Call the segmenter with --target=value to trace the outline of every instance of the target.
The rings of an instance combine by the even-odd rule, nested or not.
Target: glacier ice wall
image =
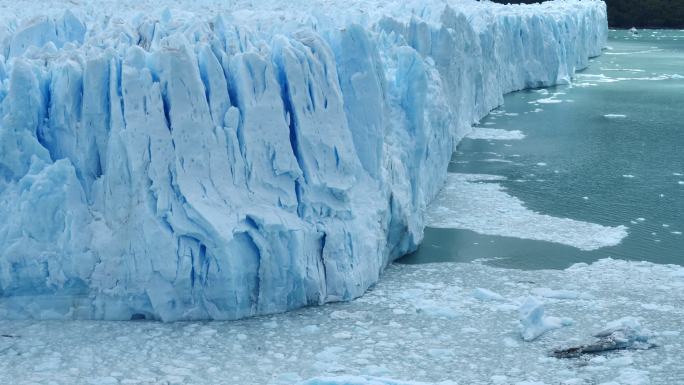
[[[452,149],[475,122],[499,104],[506,92],[566,82],[594,56],[599,55],[607,37],[606,11],[603,1],[557,1],[531,6],[505,6],[467,0],[391,2],[353,0],[346,2],[228,2],[208,0],[159,9],[157,0],[111,2],[96,0],[83,4],[55,1],[50,8],[7,3],[0,19],[0,318],[191,319],[233,319],[357,297],[373,284],[390,261],[414,249],[421,240],[425,208],[443,184]]]

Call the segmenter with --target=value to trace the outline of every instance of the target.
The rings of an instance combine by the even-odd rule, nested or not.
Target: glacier
[[[426,207],[444,184],[453,148],[488,111],[503,103],[504,93],[565,83],[593,57],[600,55],[607,39],[606,5],[601,1],[558,0],[535,5],[504,5],[468,0],[390,2],[386,1],[237,1],[161,2],[148,0],[50,2],[50,7],[3,1],[0,28],[0,318],[87,319],[227,320],[356,298],[373,285],[389,262],[415,249],[422,239]]]

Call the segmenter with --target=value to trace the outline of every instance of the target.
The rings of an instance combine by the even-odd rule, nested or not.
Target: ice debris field
[[[586,222],[540,214],[525,207],[522,201],[508,194],[502,186],[495,182],[506,179],[502,176],[490,175],[449,173],[446,180],[446,185],[427,210],[427,225],[436,228],[454,228],[471,230],[483,234],[504,236],[553,242],[568,245],[584,250],[593,250],[603,247],[618,245],[627,234],[627,228],[623,226],[612,227]],[[493,139],[502,139],[501,135]]]
[[[553,1],[538,5],[507,6],[469,0],[431,1],[259,2],[237,1],[160,2],[152,0],[15,2],[0,0],[0,318],[158,320],[236,319],[358,297],[377,281],[387,263],[415,249],[423,234],[426,207],[443,185],[454,145],[470,130],[471,125],[501,103],[503,93],[567,82],[576,70],[587,67],[589,57],[599,55],[607,39],[606,4],[598,1]]]
[[[382,280],[365,295],[353,301],[296,310],[286,313],[226,322],[180,322],[176,323],[72,321],[0,321],[0,384],[73,384],[294,385],[401,385],[419,383],[433,384],[606,385],[678,385],[684,377],[684,336],[682,330],[684,291],[684,267],[604,259],[591,265],[577,264],[565,270],[532,271],[504,270],[477,263],[462,264],[390,265]],[[552,354],[558,349],[595,344],[604,336],[612,336],[615,349],[583,354],[576,357],[557,358]],[[529,342],[522,338],[544,331]]]

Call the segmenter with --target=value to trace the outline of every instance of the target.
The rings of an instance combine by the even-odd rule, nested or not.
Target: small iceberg
[[[545,316],[545,311],[543,303],[536,298],[529,296],[519,308],[520,316],[520,328],[521,336],[524,341],[532,341],[548,331],[571,325],[573,320],[566,318],[562,318]]]
[[[501,295],[488,289],[480,288],[476,288],[472,293],[473,297],[481,301],[503,301],[506,299]]]

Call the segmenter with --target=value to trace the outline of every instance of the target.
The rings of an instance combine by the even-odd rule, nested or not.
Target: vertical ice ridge
[[[273,64],[256,53],[240,53],[230,59],[230,81],[235,90],[235,102],[240,112],[240,123],[238,127],[238,136],[244,156],[247,172],[247,186],[259,198],[272,205],[281,205],[292,208],[297,204],[294,189],[294,182],[301,173],[291,147],[289,139],[289,128],[285,119],[284,108],[279,86],[275,78]]]
[[[45,101],[39,88],[40,83],[29,63],[22,60],[15,60],[13,70],[10,76],[8,92],[2,103],[3,118],[0,128],[0,171],[6,181],[16,181],[27,173],[34,157],[47,162],[51,161],[48,150],[41,144],[36,135],[39,128],[43,121],[47,108]]]
[[[278,68],[284,102],[290,122],[294,153],[303,172],[302,199],[306,207],[300,204],[301,214],[306,217],[346,216],[348,210],[349,192],[355,182],[355,176],[360,170],[357,154],[353,150],[352,137],[343,112],[341,92],[338,85],[333,56],[327,45],[312,33],[299,33],[297,40],[280,39],[276,41],[274,62]]]
[[[526,87],[546,86],[569,80],[575,70],[586,66],[588,57],[598,55],[606,40],[605,4],[597,1],[550,2],[535,6],[502,6],[477,2],[409,2],[396,9],[389,3],[351,2],[365,12],[357,13],[321,3],[313,13],[266,2],[267,12],[223,8],[219,2],[211,15],[192,9],[129,13],[108,17],[74,7],[74,11],[48,10],[44,13],[14,20],[0,17],[0,93],[0,217],[11,219],[0,224],[0,317],[129,319],[144,317],[170,321],[186,319],[233,319],[357,297],[373,284],[389,261],[414,249],[422,238],[425,207],[442,186],[453,147],[476,121],[501,102],[503,94]]]
[[[374,178],[379,178],[381,173],[380,169],[382,165],[382,147],[384,139],[385,117],[384,73],[378,55],[378,51],[361,26],[357,24],[351,24],[337,34],[332,41],[332,47],[337,65],[337,72],[343,99],[346,118],[351,132],[355,150],[364,169]]]

